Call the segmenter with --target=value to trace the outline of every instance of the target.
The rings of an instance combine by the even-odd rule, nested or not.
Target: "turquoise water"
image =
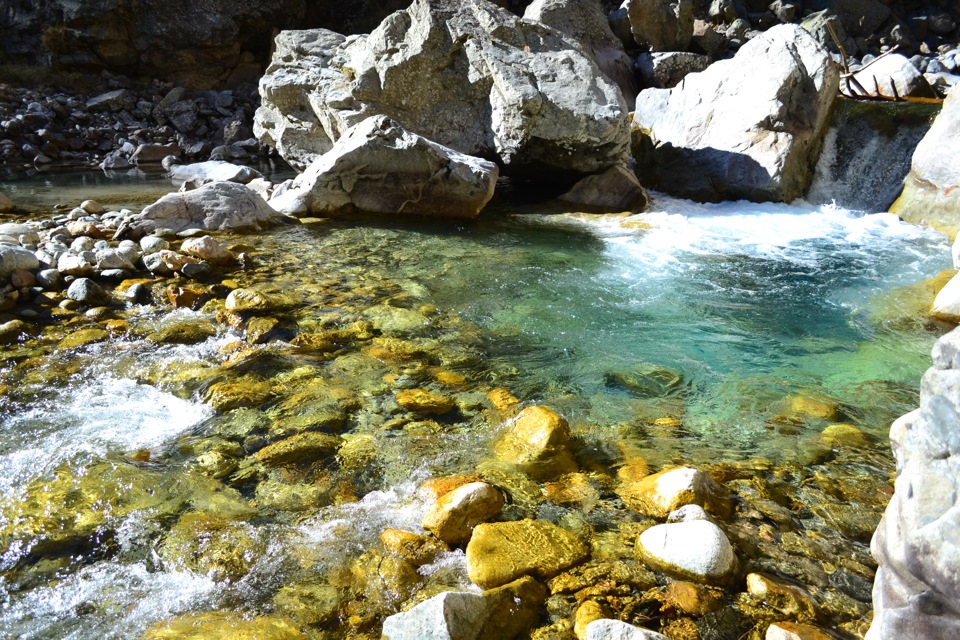
[[[546,403],[564,413],[573,426],[580,461],[610,470],[623,463],[629,444],[641,449],[654,470],[669,463],[730,464],[761,458],[795,468],[826,423],[848,421],[875,437],[876,448],[821,472],[867,476],[882,485],[892,466],[885,439],[890,420],[915,406],[920,375],[929,365],[929,348],[945,328],[927,322],[896,293],[950,267],[947,237],[882,216],[818,206],[735,203],[702,206],[657,195],[648,214],[625,217],[547,216],[500,206],[476,224],[458,226],[368,221],[286,226],[252,239],[255,269],[234,275],[245,284],[296,301],[287,312],[303,332],[381,316],[384,307],[411,310],[428,304],[437,310],[425,326],[396,329],[397,335],[425,346],[441,340],[452,368],[469,379],[464,394],[505,386],[525,404]],[[37,478],[52,479],[65,467],[80,477],[114,479],[102,462],[152,482],[156,493],[180,502],[112,514],[101,525],[109,544],[44,564],[19,545],[0,550],[0,628],[18,638],[136,638],[151,624],[185,612],[213,610],[270,613],[274,594],[285,585],[334,574],[373,547],[386,526],[416,531],[429,501],[418,485],[432,476],[473,471],[489,457],[488,446],[497,428],[479,412],[445,425],[433,436],[380,429],[396,405],[385,375],[397,371],[352,354],[334,361],[265,357],[229,375],[262,375],[281,386],[298,376],[356,386],[359,405],[343,427],[346,438],[370,438],[375,447],[361,472],[331,467],[331,478],[348,477],[358,501],[329,501],[306,513],[260,512],[244,522],[259,549],[243,578],[226,582],[201,572],[166,566],[157,555],[166,533],[183,511],[241,507],[260,495],[216,481],[217,504],[193,470],[197,452],[224,439],[229,420],[204,405],[202,375],[223,365],[239,337],[222,326],[217,337],[197,346],[163,346],[131,337],[52,356],[39,368],[25,367],[17,349],[52,350],[32,344],[4,348],[0,382],[17,388],[0,406],[0,486],[6,499],[16,501]],[[594,512],[540,505],[536,514],[604,532],[626,516],[608,492]],[[132,308],[128,321],[145,332],[176,321],[212,321],[210,314]],[[468,587],[462,552],[453,552],[421,574],[452,589]],[[838,409],[830,420],[785,415],[790,396],[812,397]],[[866,555],[863,542],[853,543],[804,511],[803,526]],[[362,290],[375,308],[330,306],[331,292]],[[252,410],[259,420],[281,415],[268,403]],[[131,454],[147,450],[148,462],[130,465]],[[70,375],[43,376],[47,368],[69,367]],[[198,374],[196,382],[170,374],[179,369]],[[333,637],[345,637],[343,621],[329,627]]]

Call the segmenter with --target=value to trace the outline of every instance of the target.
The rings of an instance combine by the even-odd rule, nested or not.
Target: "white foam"
[[[74,639],[96,637],[139,637],[148,625],[191,610],[204,608],[215,604],[218,585],[208,577],[188,572],[152,572],[144,563],[126,564],[98,562],[47,586],[19,593],[14,601],[4,604],[0,618],[4,637]],[[89,606],[95,607],[96,612],[89,615],[78,615],[78,610]]]
[[[0,455],[0,491],[9,497],[43,471],[78,455],[102,456],[111,451],[126,451],[159,447],[212,414],[209,408],[200,403],[181,399],[150,386],[139,384],[131,380],[105,376],[67,388],[56,396],[44,400],[43,405],[6,419],[2,428],[2,438],[9,452]]]

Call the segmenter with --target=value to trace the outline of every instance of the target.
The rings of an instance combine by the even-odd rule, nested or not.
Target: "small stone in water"
[[[205,262],[201,262],[197,263],[185,263],[181,269],[183,275],[196,280],[202,280],[212,275],[213,271],[210,265]]]
[[[273,306],[269,298],[263,293],[250,289],[239,288],[233,290],[228,296],[225,302],[226,309],[240,311],[262,311],[270,309]]]
[[[148,304],[151,300],[150,288],[142,283],[136,283],[128,288],[124,296],[129,301],[138,304]]]
[[[105,212],[105,208],[98,202],[94,200],[85,200],[80,204],[80,208],[86,212],[92,214],[101,214]]]

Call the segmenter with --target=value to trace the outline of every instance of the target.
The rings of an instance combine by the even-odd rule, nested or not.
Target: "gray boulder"
[[[616,83],[627,103],[628,108],[632,109],[639,89],[631,58],[624,51],[623,43],[613,32],[600,3],[595,0],[534,0],[527,8],[524,14],[524,20],[542,23],[568,36],[575,42],[590,56],[605,75]]]
[[[638,96],[634,119],[639,176],[644,185],[702,202],[729,199],[789,201],[802,196],[810,183],[828,125],[830,110],[837,92],[839,74],[829,55],[807,32],[794,25],[780,25],[747,42],[732,59],[714,63],[703,72],[688,74],[682,84],[672,89],[647,89]]]
[[[66,292],[66,297],[70,299],[84,304],[97,305],[102,305],[110,303],[110,295],[96,282],[88,278],[78,278],[71,283]]]
[[[40,265],[35,253],[24,248],[13,245],[0,244],[0,280],[5,280],[10,277],[14,270],[20,269],[31,270],[37,270]]]
[[[852,96],[895,98],[912,97],[935,98],[936,94],[923,75],[910,61],[907,57],[900,54],[888,54],[867,65],[852,76],[856,82],[844,83],[843,90]]]
[[[384,622],[382,632],[382,640],[474,640],[478,634],[486,613],[486,599],[479,594],[464,592],[445,592],[425,601],[406,612],[396,614],[387,618]]]
[[[329,152],[318,158],[306,170],[270,201],[271,206],[284,213],[335,216],[360,211],[380,214],[453,218],[474,218],[492,197],[498,174],[498,167],[494,163],[458,153],[405,130],[387,116],[373,116],[352,127]]]
[[[4,193],[0,192],[0,213],[5,213],[13,211],[16,207],[15,203],[7,196]]]
[[[352,126],[372,115],[388,115],[406,129],[459,152],[498,161],[507,173],[555,177],[558,172],[577,174],[594,173],[626,161],[629,150],[629,124],[626,105],[619,90],[572,39],[542,24],[526,22],[486,0],[415,0],[409,9],[392,14],[371,34],[347,39],[327,31],[283,32],[277,37],[275,56],[260,84],[262,103],[255,118],[254,131],[261,141],[276,148],[295,167],[303,169]]]
[[[705,520],[690,520],[657,525],[646,530],[638,537],[635,548],[637,556],[653,569],[672,575],[703,582],[722,583],[729,579],[737,567],[736,557],[727,537],[716,524]]]
[[[224,161],[207,161],[205,162],[182,165],[165,162],[164,164],[167,169],[172,180],[179,183],[192,182],[198,185],[214,182],[231,182],[246,184],[257,178],[262,178],[262,174],[254,169]]]
[[[688,74],[705,70],[711,63],[709,56],[687,52],[651,52],[640,54],[636,60],[636,66],[645,87],[672,88],[681,82]]]
[[[910,172],[905,180],[903,191],[890,210],[908,221],[916,223],[924,222],[949,231],[960,230],[960,173],[960,90],[955,87],[944,101],[942,110],[927,133],[917,147],[913,155]]]
[[[890,439],[897,466],[895,492],[873,538],[871,548],[879,566],[873,588],[874,617],[866,640],[890,640],[904,638],[960,638],[960,541],[957,536],[960,525],[960,508],[956,498],[960,489],[960,328],[939,339],[933,351],[933,367],[923,376],[919,409],[900,418],[891,426]]]
[[[145,208],[136,218],[135,226],[147,233],[159,228],[170,229],[177,232],[190,228],[210,230],[245,229],[259,230],[283,221],[283,216],[273,209],[254,191],[243,185],[230,182],[214,182],[191,191],[171,193]]]
[[[644,210],[648,203],[648,196],[634,174],[624,167],[618,166],[609,169],[601,174],[588,176],[580,180],[569,190],[557,198],[562,201],[585,206],[589,208],[606,212],[639,212]]]
[[[117,112],[127,109],[133,109],[136,105],[136,98],[128,89],[118,89],[93,97],[86,102],[86,108],[91,111],[96,112],[100,111]]]
[[[656,52],[685,50],[690,43],[693,33],[693,0],[624,0],[623,6],[628,12],[632,33],[637,44]]]

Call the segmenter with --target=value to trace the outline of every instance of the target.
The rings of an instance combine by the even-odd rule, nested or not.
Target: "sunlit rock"
[[[660,472],[634,482],[622,483],[616,491],[630,508],[655,518],[666,518],[667,515],[685,505],[695,504],[704,507],[712,513],[723,516],[730,512],[731,506],[728,492],[701,471],[688,467],[681,467]]]
[[[490,519],[498,514],[504,503],[504,498],[497,489],[486,483],[474,482],[457,488],[439,498],[423,517],[422,527],[446,543],[455,546],[466,543],[477,525]]]
[[[657,525],[643,532],[636,542],[636,556],[655,570],[687,579],[710,583],[723,583],[731,577],[737,566],[736,557],[727,537],[718,526],[708,521],[697,520]]]
[[[577,467],[569,448],[570,431],[567,421],[549,407],[533,406],[525,409],[509,423],[504,433],[495,444],[495,455],[497,459],[516,466],[535,479],[553,479],[565,473],[576,471]]]
[[[440,553],[449,552],[449,548],[445,543],[434,538],[413,533],[394,529],[385,529],[379,537],[387,550],[399,556],[414,566],[419,567],[433,562]]]
[[[190,512],[183,515],[177,523],[168,531],[160,548],[160,555],[168,569],[182,571],[188,570],[208,575],[216,581],[236,581],[248,573],[255,559],[263,553],[265,546],[263,542],[258,540],[252,527],[242,522],[230,521],[224,518],[199,512]]]
[[[552,577],[569,567],[583,561],[589,555],[589,546],[575,535],[548,522],[540,520],[524,520],[510,522],[481,524],[476,527],[466,550],[468,571],[471,580],[483,588],[491,588],[503,585],[525,575],[530,575],[543,579]]]

